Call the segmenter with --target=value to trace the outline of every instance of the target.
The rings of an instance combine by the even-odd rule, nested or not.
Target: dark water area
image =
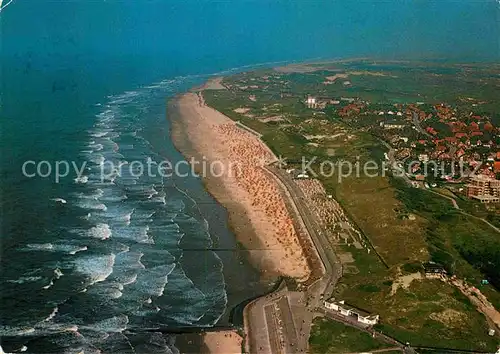
[[[118,166],[139,162],[154,166],[166,160],[173,164],[183,159],[169,140],[169,123],[165,115],[167,98],[206,79],[181,77],[162,81],[117,95],[111,95],[93,106],[94,122],[81,131],[56,127],[58,144],[48,143],[39,156],[53,164],[64,159],[49,156],[61,153],[54,145],[63,145],[77,166],[86,166],[82,177],[71,174],[57,182],[37,177],[13,178],[6,188],[19,207],[2,211],[6,236],[2,241],[2,288],[0,313],[2,322],[2,345],[5,350],[14,351],[25,349],[35,352],[60,352],[63,348],[105,352],[137,350],[148,344],[148,352],[171,350],[175,352],[174,336],[164,336],[158,348],[159,335],[151,329],[173,330],[178,327],[203,327],[230,325],[230,309],[240,302],[263,291],[257,271],[251,268],[238,248],[233,234],[229,231],[226,211],[204,190],[200,180],[193,177],[163,177],[152,174],[135,176],[130,169],[122,169],[120,173],[106,173],[106,179],[102,179],[102,168],[109,163]],[[31,152],[29,160],[36,161],[37,152]],[[23,206],[22,197],[30,204]]]

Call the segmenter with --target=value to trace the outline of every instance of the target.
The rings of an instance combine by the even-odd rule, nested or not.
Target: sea
[[[0,149],[0,232],[0,344],[7,353],[178,353],[175,331],[188,328],[205,328],[234,325],[233,307],[266,291],[273,284],[262,284],[258,270],[252,268],[228,224],[228,213],[205,191],[202,181],[196,177],[165,176],[138,171],[140,163],[155,171],[164,160],[173,164],[184,159],[171,143],[167,106],[168,100],[216,76],[296,61],[369,55],[412,55],[415,50],[433,57],[446,53],[459,56],[465,42],[478,57],[487,56],[498,39],[498,27],[488,26],[498,13],[497,3],[439,2],[426,9],[422,4],[363,2],[363,6],[336,2],[200,1],[76,0],[3,0],[0,15]],[[400,21],[390,21],[382,31],[383,18],[372,14],[385,14],[392,18],[407,16],[408,10],[437,31],[433,40],[428,32],[420,43],[418,22],[410,36],[404,38]],[[448,16],[469,16],[461,23],[448,25],[446,35],[440,29],[447,24],[431,13],[442,14],[446,4]],[[378,26],[375,32],[368,34],[359,23]],[[399,33],[392,43],[385,40],[390,32]],[[122,170],[108,169],[103,179],[101,171],[111,165]],[[56,169],[65,176],[56,178]]]

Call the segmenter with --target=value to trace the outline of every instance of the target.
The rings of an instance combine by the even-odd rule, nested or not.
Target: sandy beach
[[[261,271],[263,275],[292,277],[300,281],[306,280],[310,273],[306,258],[299,243],[291,218],[276,184],[263,169],[263,165],[274,160],[274,156],[258,137],[240,128],[229,118],[217,111],[205,105],[201,93],[188,93],[171,102],[172,140],[185,157],[212,163],[217,160],[213,173],[203,173],[203,179],[209,191],[229,212],[231,226],[236,234],[238,240],[249,252],[252,264]],[[221,166],[226,167],[223,172]]]
[[[206,349],[209,353],[220,354],[236,354],[242,352],[242,346],[243,338],[235,331],[225,330],[227,331],[207,332],[203,335],[203,341]]]

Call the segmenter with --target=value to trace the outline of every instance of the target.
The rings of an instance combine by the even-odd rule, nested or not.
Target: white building
[[[402,123],[394,121],[390,121],[388,122],[380,122],[384,124],[383,125],[384,129],[403,129],[407,126],[403,123]]]
[[[374,325],[378,323],[379,319],[379,315],[372,315],[364,311],[345,304],[345,301],[343,300],[337,302],[333,301],[325,301],[324,304],[325,308],[334,311],[343,316],[349,317],[354,319],[361,323],[368,325]]]
[[[426,154],[420,154],[418,158],[420,160],[418,161],[424,162],[424,163],[429,161],[429,156]]]
[[[316,98],[309,96],[308,97],[306,102],[309,109],[310,108],[316,108],[317,106]]]

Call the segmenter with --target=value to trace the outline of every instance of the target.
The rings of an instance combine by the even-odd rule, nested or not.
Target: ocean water
[[[226,2],[202,1],[85,1],[13,0],[0,12],[0,123],[1,269],[0,278],[0,341],[7,352],[100,353],[176,353],[175,336],[162,336],[154,330],[189,326],[202,327],[228,324],[230,307],[263,291],[257,273],[237,250],[237,242],[227,226],[227,213],[209,196],[197,178],[173,178],[111,174],[104,181],[99,178],[100,167],[112,161],[116,166],[138,161],[155,166],[165,160],[174,162],[183,159],[170,142],[166,106],[168,99],[208,79],[215,73],[225,74],[275,62],[299,61],[304,59],[358,56],[397,57],[498,58],[498,4],[494,1],[401,2],[397,7],[389,2],[335,2],[307,1],[280,2],[256,1]],[[72,171],[58,182],[53,177],[24,177],[21,166],[27,161],[47,161],[53,169],[57,161],[68,161],[84,167],[81,179]]]
[[[79,117],[88,119],[85,129],[59,129],[43,152],[36,154],[48,161],[46,154],[57,147],[67,144],[65,155],[79,166],[85,166],[83,174],[78,178],[74,172],[57,183],[49,178],[11,178],[4,201],[11,201],[12,210],[3,210],[4,232],[2,242],[2,262],[0,311],[2,344],[5,350],[14,351],[26,348],[34,352],[79,352],[112,351],[119,352],[137,350],[132,342],[138,331],[143,338],[141,343],[156,343],[160,352],[172,345],[164,340],[160,346],[154,332],[145,337],[145,329],[167,329],[187,326],[204,327],[216,325],[228,309],[228,292],[222,257],[226,259],[226,266],[241,268],[242,275],[249,283],[258,282],[257,274],[229,254],[212,250],[217,247],[236,248],[234,239],[224,224],[225,213],[202,189],[199,181],[162,177],[157,173],[132,175],[128,168],[108,173],[107,178],[101,179],[101,167],[112,162],[114,166],[126,166],[136,160],[152,167],[152,172],[163,160],[175,161],[181,158],[168,141],[168,125],[165,115],[166,99],[200,82],[204,77],[179,77],[158,82],[116,95],[107,96]],[[222,220],[210,224],[207,219],[218,215]],[[211,212],[204,210],[209,205]]]

